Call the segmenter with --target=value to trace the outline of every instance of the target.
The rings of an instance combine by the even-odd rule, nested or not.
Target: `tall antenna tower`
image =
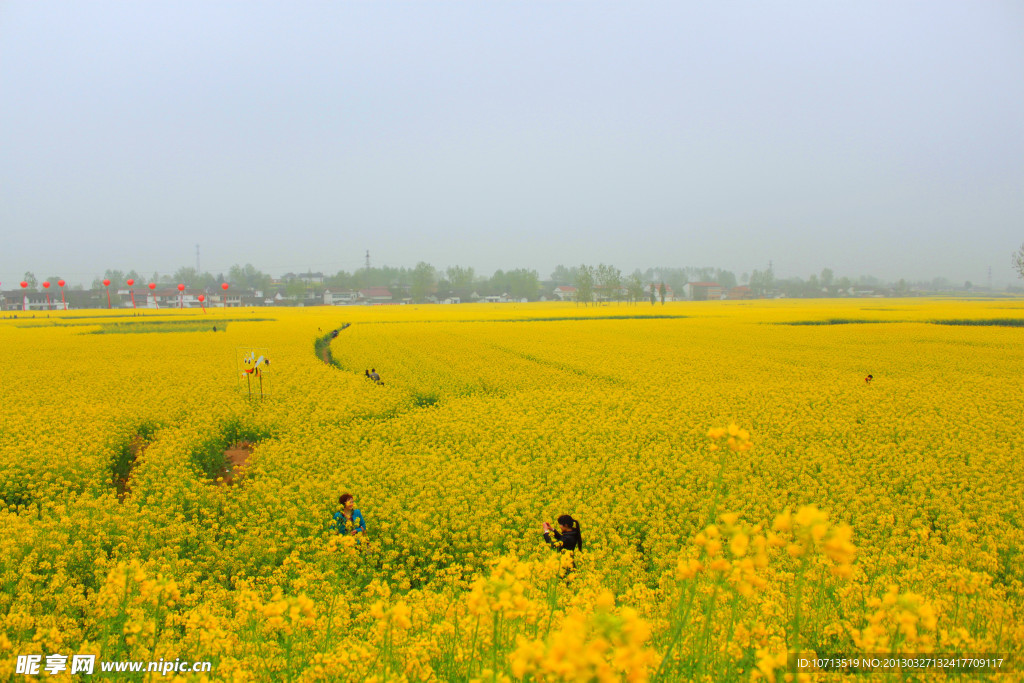
[[[366,251],[365,260],[365,266],[367,270],[369,270],[371,266],[370,259],[370,254],[369,250]]]
[[[196,243],[196,272],[197,274],[202,271],[200,271],[200,245]]]

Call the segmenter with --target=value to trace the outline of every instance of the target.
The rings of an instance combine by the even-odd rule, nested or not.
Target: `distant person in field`
[[[375,368],[371,368],[370,375],[370,377],[374,382],[379,383],[381,382],[379,374],[376,372]]]
[[[866,384],[870,384],[873,380],[873,375],[870,374],[866,376],[865,381]]]
[[[372,379],[369,368],[368,370],[367,368],[364,373],[364,377],[367,379]]]
[[[360,510],[356,509],[354,498],[351,494],[347,493],[340,496],[339,501],[342,509],[333,515],[337,528],[338,534],[355,536],[366,532],[365,522],[362,514]]]
[[[582,551],[583,547],[580,524],[571,515],[565,514],[556,519],[561,530],[554,530],[547,522],[543,523],[542,529],[545,541],[554,548],[563,551],[569,551],[573,553],[573,566],[575,566],[575,551]]]

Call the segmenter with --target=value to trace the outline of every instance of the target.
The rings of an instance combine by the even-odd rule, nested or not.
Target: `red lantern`
[[[224,291],[228,290],[229,286],[229,284],[225,282],[221,286]]]
[[[154,290],[155,290],[156,286],[156,284],[154,283],[149,283],[148,285],[149,289]]]
[[[64,287],[66,283],[65,280],[61,279],[57,283],[59,287]]]
[[[43,289],[48,289],[51,285],[51,284],[48,280],[41,285],[45,288]]]
[[[65,298],[63,289],[66,283],[64,279],[58,279],[58,285],[61,289],[62,301],[62,305],[65,311],[67,310],[67,306]]]
[[[177,287],[179,294],[179,309],[183,308],[183,292],[185,289],[185,285],[180,283]]]
[[[25,289],[28,287],[28,283],[25,281],[21,281],[20,284],[21,288]],[[24,297],[23,308],[24,311],[27,311],[27,297]]]
[[[47,310],[50,310],[50,302],[48,294],[48,290],[51,284],[49,281],[46,281],[42,283],[44,290],[47,290],[46,298],[47,306]]]
[[[111,282],[109,279],[104,279],[102,282],[105,287],[109,286]]]
[[[28,283],[26,281],[23,281],[19,283],[22,288],[26,288],[28,287]]]
[[[205,295],[201,294],[197,297],[200,302],[204,302],[205,300]]]
[[[185,289],[185,285],[183,284],[179,284],[177,287],[178,291],[184,291]]]
[[[134,283],[134,279],[131,279],[131,278],[127,280],[127,285],[131,287]]]

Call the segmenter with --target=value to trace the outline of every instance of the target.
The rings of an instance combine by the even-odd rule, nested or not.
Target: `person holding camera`
[[[547,522],[543,523],[542,530],[546,542],[554,548],[573,552],[584,548],[579,521],[574,519],[571,515],[565,514],[556,519],[561,530],[554,530]]]

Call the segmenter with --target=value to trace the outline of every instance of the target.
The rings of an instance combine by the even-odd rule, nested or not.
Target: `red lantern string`
[[[48,293],[48,290],[51,284],[49,281],[43,282],[43,287],[46,292],[46,296],[47,310],[50,310],[50,301]]]
[[[65,311],[67,311],[67,306],[64,293],[64,287],[66,283],[63,279],[58,279],[58,285],[61,289],[62,302],[62,306]]]
[[[111,307],[111,303],[109,291],[109,286],[111,281],[108,279],[103,279],[103,283],[106,289],[108,302],[108,311]]]
[[[179,309],[183,308],[183,292],[185,288],[185,284],[178,284],[177,288],[179,292]]]

